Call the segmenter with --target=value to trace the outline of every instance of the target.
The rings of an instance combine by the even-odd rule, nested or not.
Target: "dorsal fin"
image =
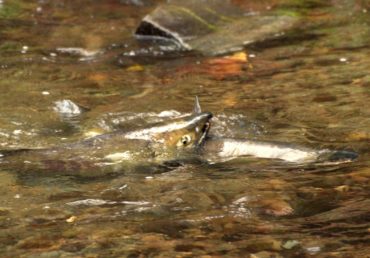
[[[199,100],[197,96],[195,98],[195,103],[193,111],[193,114],[198,114],[202,112],[201,109],[199,102]]]

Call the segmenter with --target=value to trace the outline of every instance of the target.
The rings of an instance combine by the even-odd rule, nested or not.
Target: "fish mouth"
[[[203,113],[193,115],[190,118],[188,130],[195,130],[198,136],[197,135],[197,140],[194,144],[195,146],[199,146],[203,143],[206,138],[211,125],[210,121],[213,116],[213,114],[209,112],[201,112]]]
[[[198,146],[202,145],[204,142],[207,136],[211,125],[210,121],[206,121],[204,124],[203,128],[202,129],[202,134],[199,139],[198,142]],[[211,115],[209,119],[212,117]]]

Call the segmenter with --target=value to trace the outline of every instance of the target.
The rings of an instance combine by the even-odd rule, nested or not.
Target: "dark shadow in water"
[[[52,181],[54,185],[83,184],[107,182],[121,177],[138,178],[142,179],[146,177],[169,172],[174,170],[177,168],[186,164],[184,161],[178,160],[174,161],[169,161],[162,164],[142,165],[138,165],[133,168],[114,171],[104,171],[104,169],[92,169],[90,173],[86,171],[73,173],[73,171],[57,171],[40,168],[25,169],[21,167],[12,166],[12,167],[7,166],[7,172],[16,174],[18,185],[35,186],[45,185],[49,186]],[[200,162],[196,161],[194,162],[198,163]]]
[[[248,49],[256,51],[262,51],[262,50],[270,48],[287,46],[292,45],[298,45],[302,44],[302,42],[312,41],[316,41],[320,39],[321,37],[325,36],[324,34],[312,33],[308,32],[296,31],[292,31],[287,33],[286,34],[273,39],[262,41],[264,42],[258,42],[248,45],[247,48]]]

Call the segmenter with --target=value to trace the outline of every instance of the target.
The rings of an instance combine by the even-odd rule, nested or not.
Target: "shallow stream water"
[[[363,0],[309,1],[281,0],[259,1],[233,1],[248,13],[256,13],[271,9],[297,16],[303,21],[300,27],[276,39],[253,44],[240,53],[245,58],[241,61],[225,61],[225,57],[205,57],[197,53],[173,51],[173,47],[156,42],[137,42],[132,35],[142,17],[163,1],[127,0],[87,1],[50,0],[38,1],[0,0],[0,149],[41,148],[82,139],[91,131],[108,132],[116,130],[128,130],[136,126],[191,112],[195,95],[200,98],[202,109],[214,113],[211,135],[280,141],[313,148],[347,149],[356,151],[360,156],[355,162],[340,165],[322,166],[316,164],[302,165],[267,159],[246,158],[215,164],[187,164],[162,173],[135,173],[95,179],[76,178],[56,175],[41,176],[33,174],[20,175],[11,169],[0,169],[0,257],[369,257],[370,249],[370,187],[370,108],[370,2]],[[78,104],[84,112],[75,116],[59,114],[55,109],[55,102],[68,99]]]

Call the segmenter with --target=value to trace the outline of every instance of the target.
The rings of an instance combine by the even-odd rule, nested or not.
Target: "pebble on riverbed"
[[[236,242],[235,243],[236,246],[244,249],[251,252],[274,251],[281,251],[282,249],[282,242],[279,240],[269,237],[265,236],[267,237],[261,237],[253,239],[243,240]]]
[[[54,111],[65,116],[76,116],[81,114],[82,113],[82,109],[76,104],[72,101],[67,99],[66,100],[62,100],[58,101],[55,102]]]
[[[262,252],[255,253],[250,255],[250,258],[270,258],[272,257],[276,258],[280,258],[284,257],[282,256],[277,253],[264,251],[260,251]]]
[[[67,219],[66,220],[67,223],[72,223],[76,221],[77,219],[77,217],[76,216],[72,216]]]
[[[277,200],[271,199],[273,200],[262,200],[261,202],[263,209],[264,213],[268,214],[269,215],[280,216],[284,216],[291,215],[294,211],[294,209],[290,206],[291,205],[283,200]]]
[[[340,185],[342,186],[338,186],[334,188],[336,191],[341,192],[348,192],[350,189],[351,188],[347,185]]]
[[[10,214],[10,209],[5,207],[0,207],[0,216],[6,216]]]

